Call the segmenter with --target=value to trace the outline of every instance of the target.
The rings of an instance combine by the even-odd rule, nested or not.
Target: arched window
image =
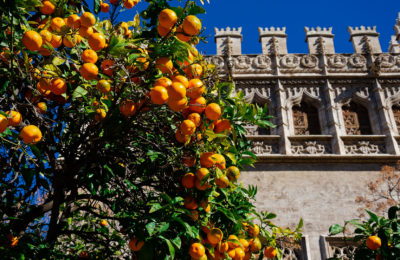
[[[319,121],[318,110],[313,106],[302,101],[300,105],[296,105],[292,107],[293,114],[294,135],[317,135],[321,134],[321,130]]]
[[[396,105],[392,107],[392,109],[394,117],[395,122],[398,132],[399,135],[400,133],[400,106],[398,105]]]
[[[372,131],[369,118],[368,110],[363,106],[358,104],[351,101],[349,104],[342,107],[343,113],[343,117],[347,135],[371,135]]]

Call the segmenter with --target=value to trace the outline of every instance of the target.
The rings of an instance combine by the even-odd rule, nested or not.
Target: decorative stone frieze
[[[269,136],[249,136],[250,140],[252,141],[251,150],[255,155],[260,156],[275,154],[279,154],[280,152],[279,145],[279,141],[280,137],[278,136],[273,135]],[[257,132],[253,132],[254,135]]]
[[[353,155],[362,155],[381,154],[386,154],[385,140],[385,136],[342,136],[344,143],[345,150],[346,154]]]
[[[332,136],[310,136],[304,135],[302,136],[290,136],[289,139],[291,143],[291,153],[294,155],[315,155],[332,154],[331,144]]]

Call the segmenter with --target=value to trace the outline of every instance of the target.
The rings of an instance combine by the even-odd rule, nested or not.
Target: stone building
[[[358,217],[356,197],[367,191],[366,183],[374,179],[383,165],[392,164],[400,159],[400,46],[400,13],[388,52],[382,52],[376,27],[347,27],[354,49],[354,53],[335,53],[333,28],[305,28],[306,40],[309,50],[307,54],[290,54],[287,50],[287,35],[284,28],[259,28],[259,39],[262,45],[262,54],[248,55],[241,52],[241,28],[214,29],[218,55],[205,57],[208,61],[214,63],[224,75],[230,72],[238,89],[244,92],[247,101],[267,106],[276,128],[262,129],[252,126],[247,127],[248,136],[253,142],[252,150],[259,158],[258,165],[242,174],[242,183],[247,184],[256,184],[258,188],[257,206],[259,210],[268,210],[278,214],[278,224],[294,226],[300,218],[304,218],[304,237],[302,253],[288,252],[287,259],[323,259],[341,254],[343,250],[339,241],[327,237],[329,225]]]

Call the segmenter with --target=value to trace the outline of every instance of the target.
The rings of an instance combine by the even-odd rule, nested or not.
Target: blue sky
[[[258,40],[258,27],[285,26],[288,37],[288,53],[307,53],[308,49],[305,39],[304,26],[313,27],[319,26],[324,27],[333,27],[335,50],[338,53],[342,52],[349,53],[353,52],[353,48],[349,39],[348,26],[377,26],[377,30],[380,34],[380,40],[383,52],[387,52],[390,38],[394,33],[393,27],[400,11],[400,0],[382,0],[378,1],[366,0],[307,0],[299,1],[289,0],[285,1],[273,0],[210,0],[210,4],[205,3],[206,14],[198,16],[203,20],[203,25],[206,29],[205,34],[210,36],[207,44],[200,43],[197,48],[207,54],[215,54],[216,48],[214,41],[214,27],[223,28],[228,27],[242,27],[243,40],[242,45],[242,52],[247,54],[254,53],[261,53],[261,46]],[[137,9],[141,9],[147,4],[143,1],[136,7],[122,14],[122,19],[133,17]],[[173,5],[178,1],[172,1]]]

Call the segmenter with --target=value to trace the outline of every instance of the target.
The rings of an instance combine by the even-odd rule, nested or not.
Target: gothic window
[[[394,118],[399,135],[400,133],[400,106],[396,105],[397,106],[393,106],[392,109],[394,117]]]
[[[342,107],[343,113],[343,117],[347,135],[371,135],[372,131],[369,118],[368,110],[364,107],[352,101],[347,105]]]
[[[302,101],[299,105],[296,105],[292,107],[293,114],[294,135],[317,135],[321,134],[321,130],[319,121],[318,110],[313,106]]]

